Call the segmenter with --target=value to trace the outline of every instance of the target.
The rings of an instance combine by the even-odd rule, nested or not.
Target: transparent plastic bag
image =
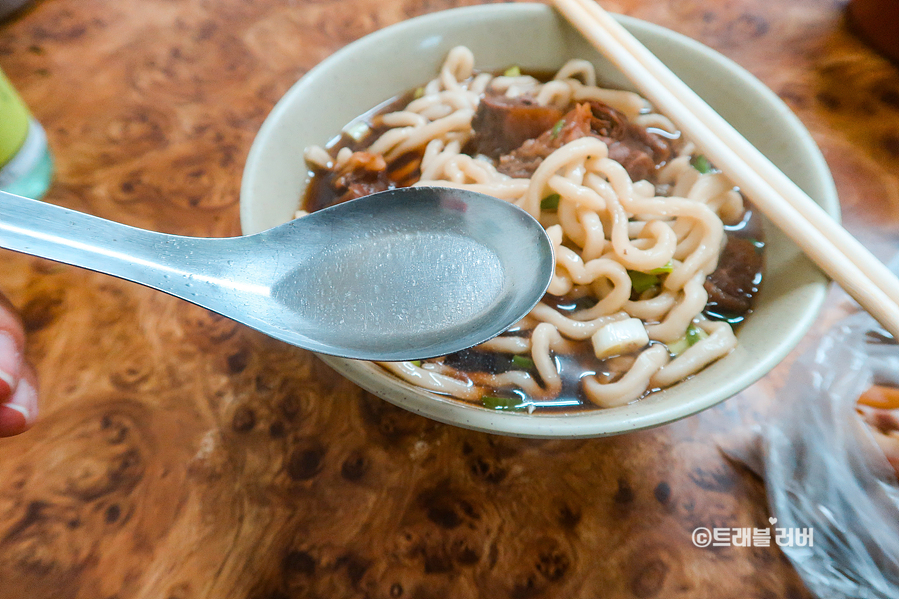
[[[744,446],[738,449],[723,447],[725,452],[757,471],[765,480],[772,517],[777,518],[776,528],[813,530],[811,546],[781,546],[810,590],[820,598],[899,598],[899,486],[896,475],[855,406],[860,394],[874,383],[899,386],[899,347],[867,313],[856,313],[838,322],[792,365],[786,384],[775,394],[779,409],[754,428],[754,451]]]

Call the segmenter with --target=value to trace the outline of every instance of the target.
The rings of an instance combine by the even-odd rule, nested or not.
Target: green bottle
[[[35,199],[39,199],[45,194],[51,183],[53,171],[53,163],[45,132],[38,122],[32,117],[27,107],[0,70],[0,190]]]

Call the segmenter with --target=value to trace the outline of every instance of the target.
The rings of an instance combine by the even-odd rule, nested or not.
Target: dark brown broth
[[[391,127],[374,125],[378,116],[401,110],[414,99],[414,90],[390,99],[375,107],[357,118],[354,122],[365,122],[369,127],[369,131],[358,140],[343,132],[328,142],[324,148],[333,159],[341,149],[347,148],[354,152],[364,150]],[[308,172],[308,184],[300,207],[308,212],[313,212],[333,205],[339,200],[340,194],[332,187],[334,172],[311,168]],[[420,163],[423,151],[414,151],[405,154],[388,165],[388,170],[398,187],[407,187],[416,181],[421,175],[416,163]],[[394,175],[401,172],[402,176]]]

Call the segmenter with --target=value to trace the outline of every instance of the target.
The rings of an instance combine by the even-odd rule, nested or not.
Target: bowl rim
[[[694,399],[662,405],[643,400],[617,408],[558,413],[531,414],[514,411],[493,411],[421,389],[385,371],[374,364],[315,354],[329,366],[364,389],[402,408],[441,422],[484,432],[514,436],[544,438],[577,438],[606,436],[661,426],[703,411],[735,395],[767,374],[793,350],[817,318],[826,298],[829,281],[823,274],[818,272],[811,283],[806,308],[774,350],[753,362],[752,366],[717,389],[703,394],[700,401]],[[389,26],[364,36],[336,51],[310,70],[285,93],[265,120],[252,144],[245,166],[240,193],[240,219],[243,230],[250,221],[250,208],[243,198],[251,196],[255,176],[254,165],[259,162],[265,140],[275,129],[283,113],[290,110],[291,99],[318,75],[358,52],[380,43],[382,39],[420,28],[446,23],[447,15],[485,19],[503,18],[511,15],[544,18],[550,13],[561,19],[550,6],[534,3],[512,3],[459,7],[418,16]],[[629,30],[653,35],[697,53],[726,70],[759,95],[796,135],[822,189],[817,201],[835,220],[840,221],[840,207],[835,183],[821,151],[802,122],[774,92],[748,71],[720,53],[689,37],[661,26],[624,15],[612,15]],[[623,416],[620,408],[628,408],[630,414]]]

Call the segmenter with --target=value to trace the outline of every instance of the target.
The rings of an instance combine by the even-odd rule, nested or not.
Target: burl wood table
[[[713,438],[732,422],[729,411],[753,401],[750,392],[694,418],[648,432],[601,440],[535,441],[487,435],[441,425],[398,409],[360,390],[310,355],[175,299],[114,279],[3,251],[0,255],[0,286],[22,313],[29,333],[28,355],[41,378],[41,421],[30,433],[0,442],[0,597],[130,599],[365,597],[798,598],[809,594],[777,547],[696,548],[690,537],[696,526],[766,527],[769,515],[762,481],[723,457]],[[0,64],[46,128],[58,170],[47,201],[136,226],[171,233],[205,236],[238,235],[238,192],[242,167],[255,132],[281,93],[317,62],[356,38],[402,19],[471,2],[447,0],[41,0],[0,27]],[[899,218],[899,72],[846,29],[840,0],[654,0],[618,0],[605,6],[688,34],[729,56],[761,78],[795,110],[821,145],[838,184],[847,224],[889,231]],[[784,365],[759,384],[776,387],[786,371]]]

